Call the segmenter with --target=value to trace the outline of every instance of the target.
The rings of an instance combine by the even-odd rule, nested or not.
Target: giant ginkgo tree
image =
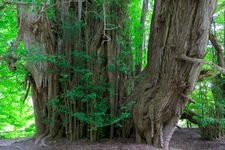
[[[200,64],[208,62],[202,61],[207,43],[212,14],[216,4],[216,0],[155,0],[149,41],[147,65],[140,75],[142,79],[133,90],[133,67],[130,48],[129,19],[127,12],[129,1],[123,0],[51,0],[44,2],[39,1],[27,2],[5,2],[5,4],[16,4],[18,11],[18,34],[13,46],[14,50],[20,41],[24,42],[27,55],[27,73],[26,82],[31,86],[35,114],[36,134],[36,143],[44,144],[47,139],[66,137],[71,140],[76,140],[86,136],[92,140],[98,139],[104,132],[107,137],[126,135],[119,127],[114,125],[127,117],[126,113],[120,113],[130,109],[136,133],[136,142],[144,142],[159,147],[168,148],[169,142],[180,116],[198,77]],[[124,123],[124,128],[131,123]],[[98,130],[99,126],[104,129]],[[216,66],[219,70],[223,68]]]

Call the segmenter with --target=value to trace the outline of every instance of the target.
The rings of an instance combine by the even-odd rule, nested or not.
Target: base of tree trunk
[[[211,124],[213,125],[209,125],[205,127],[200,128],[201,134],[201,138],[210,140],[214,139],[218,139],[224,137],[225,135],[225,130],[220,126],[222,125],[216,124]]]

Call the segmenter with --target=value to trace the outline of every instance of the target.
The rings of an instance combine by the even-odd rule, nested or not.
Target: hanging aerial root
[[[30,77],[26,76],[24,82],[24,88],[26,91],[26,93],[24,97],[23,102],[24,103],[28,97],[31,86],[31,84],[29,80],[29,78]]]
[[[103,39],[105,40],[102,41],[102,45],[106,42],[112,41],[111,40],[111,39],[106,33],[107,22],[106,17],[106,7],[105,0],[103,2],[102,8],[103,6],[103,10],[104,24],[103,35]]]

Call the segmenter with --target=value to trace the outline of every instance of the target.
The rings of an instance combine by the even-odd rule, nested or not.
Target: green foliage
[[[1,60],[0,63],[0,121],[0,138],[12,138],[30,136],[34,134],[34,122],[32,105],[30,99],[23,103],[23,100],[25,93],[22,82],[23,83],[25,72],[22,66],[23,62],[22,60],[19,60],[17,64],[17,71],[12,72],[8,70],[6,62]],[[9,43],[15,39],[17,30],[16,26],[16,9],[12,6],[8,6],[8,7],[0,11],[0,56],[3,56],[9,48]],[[17,53],[20,58],[22,54],[22,44],[18,49]]]
[[[147,62],[147,49],[145,49],[144,50],[142,54],[142,59],[138,54],[139,50],[140,52],[140,47],[142,44],[143,36],[142,38],[142,33],[145,33],[147,38],[144,40],[147,40],[143,43],[145,43],[145,48],[147,47],[148,40],[149,36],[151,20],[152,18],[153,8],[154,2],[151,0],[149,0],[149,7],[150,5],[147,15],[146,22],[145,26],[146,26],[144,30],[141,30],[141,17],[142,1],[138,0],[132,0],[129,6],[128,11],[130,17],[130,21],[129,23],[130,27],[130,31],[127,33],[131,33],[130,37],[131,43],[131,47],[133,58],[133,63],[136,64],[142,62],[143,66],[142,64],[143,69],[146,66]]]
[[[53,106],[58,112],[68,114],[87,124],[91,125],[92,129],[93,130],[97,131],[106,126],[108,126],[112,124],[119,124],[120,121],[128,118],[129,115],[128,110],[123,109],[123,110],[120,115],[119,113],[117,116],[113,115],[109,112],[110,108],[109,102],[105,99],[105,93],[109,92],[111,89],[110,85],[105,83],[108,83],[103,79],[99,79],[101,80],[96,83],[92,80],[93,76],[93,73],[88,69],[84,66],[80,65],[77,67],[73,68],[72,73],[77,73],[81,76],[80,83],[72,88],[67,90],[62,94],[55,99],[53,99],[49,101],[49,105]],[[77,102],[75,101],[80,101],[86,108],[82,108],[84,109],[79,111],[74,112],[68,107],[61,103],[60,100],[65,98],[69,100],[70,102],[75,103]],[[85,53],[77,51],[76,51],[71,54],[76,57],[80,60],[90,60],[94,61],[91,56],[89,56]],[[63,84],[63,82],[67,82],[67,78],[69,78],[69,76],[68,72],[64,72],[60,74],[62,75],[60,80]],[[86,113],[87,108],[90,109],[90,113]],[[54,61],[52,62],[56,62],[56,66],[58,61]],[[58,66],[62,65],[59,62]],[[65,120],[66,123],[69,120]]]
[[[215,128],[216,131],[222,130],[225,131],[225,121],[224,117],[225,111],[224,112],[225,105],[224,90],[224,80],[225,82],[224,76],[217,71],[206,65],[202,65],[202,70],[209,70],[215,74],[217,76],[214,76],[207,78],[203,81],[199,81],[196,86],[195,89],[192,94],[192,99],[194,99],[196,103],[193,103],[189,104],[186,108],[187,111],[191,111],[197,114],[198,115],[193,118],[194,119],[198,122],[200,129],[209,128],[208,130],[212,130],[213,133]],[[211,30],[211,32],[215,35],[220,46],[224,49],[224,21],[225,23],[224,16],[224,10],[220,8],[225,6],[224,5],[224,0],[220,0],[219,2],[218,0],[218,6],[214,15]],[[207,53],[204,59],[207,61],[211,61],[217,64],[217,60],[216,51],[213,46],[209,43],[207,51]],[[204,135],[204,129],[202,133],[203,137]],[[224,56],[224,52],[223,50],[223,54]],[[206,135],[209,136],[211,135]],[[208,138],[210,137],[205,137]]]

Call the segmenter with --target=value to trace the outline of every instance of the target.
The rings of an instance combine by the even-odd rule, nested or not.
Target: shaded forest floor
[[[96,143],[91,143],[84,141],[70,142],[63,140],[57,141],[56,143],[46,147],[40,147],[33,144],[35,143],[31,140],[16,142],[14,142],[19,140],[0,140],[0,150],[156,150],[156,149],[145,144],[134,144],[134,143],[133,139],[128,140],[122,139],[117,139],[113,140],[101,140],[100,142]],[[200,139],[200,135],[199,134],[198,129],[177,129],[172,138],[171,144],[170,145],[170,149],[173,150],[225,150],[225,139],[216,140],[210,141]]]

